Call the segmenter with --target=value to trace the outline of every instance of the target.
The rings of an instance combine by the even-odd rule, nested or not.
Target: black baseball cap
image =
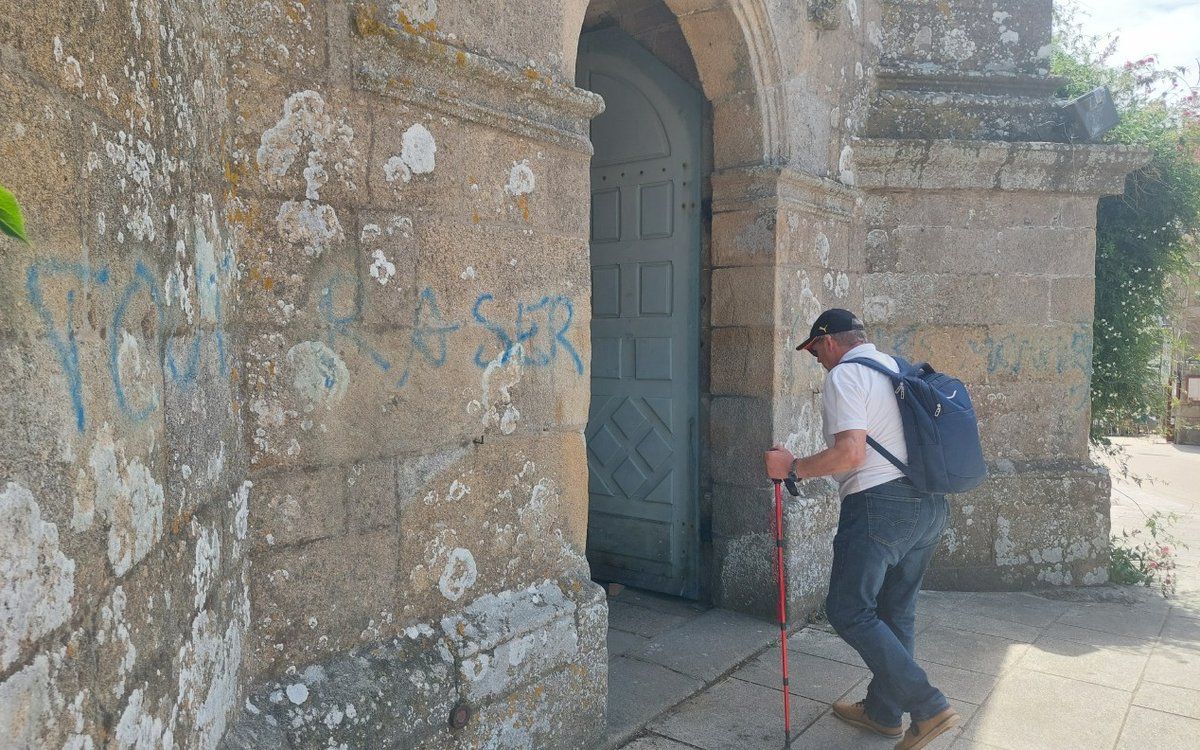
[[[795,349],[800,350],[807,350],[819,336],[845,332],[853,330],[866,330],[863,322],[850,311],[838,308],[832,308],[823,312],[812,325],[809,337]]]

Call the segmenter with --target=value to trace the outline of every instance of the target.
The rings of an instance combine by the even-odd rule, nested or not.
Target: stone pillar
[[[714,568],[713,599],[721,606],[770,615],[776,605],[771,524],[773,486],[764,477],[761,452],[773,443],[784,443],[800,455],[820,450],[820,367],[806,355],[800,357],[793,349],[826,303],[850,298],[849,264],[855,197],[844,185],[787,168],[765,167],[729,169],[714,175],[711,381]],[[837,518],[836,496],[828,482],[806,483],[800,500],[789,500],[787,516],[789,601],[794,613],[816,610],[827,581],[829,544]]]
[[[925,0],[885,0],[877,86],[863,139],[852,143],[843,155],[842,178],[865,191],[866,234],[862,248],[864,318],[880,345],[962,377],[974,396],[991,477],[978,491],[953,498],[954,520],[928,582],[935,586],[978,589],[1097,583],[1107,580],[1109,479],[1088,457],[1096,210],[1098,196],[1122,192],[1124,175],[1144,161],[1144,154],[1127,148],[1056,143],[1062,130],[1053,93],[1060,83],[1049,74],[1051,0],[1007,0],[981,5],[932,3]]]

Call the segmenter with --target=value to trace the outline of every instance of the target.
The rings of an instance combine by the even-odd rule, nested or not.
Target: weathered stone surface
[[[908,2],[838,4],[817,26],[802,3],[669,0],[506,4],[224,2],[71,5],[58,1],[18,4],[0,22],[0,158],[27,216],[31,246],[0,240],[0,375],[9,388],[0,416],[1,535],[21,583],[5,593],[0,726],[27,746],[215,746],[236,715],[228,746],[584,747],[605,725],[607,603],[587,578],[587,427],[590,395],[589,122],[601,98],[573,85],[580,28],[621,27],[704,95],[701,160],[682,168],[700,187],[700,362],[696,452],[700,466],[701,596],[725,605],[767,614],[774,606],[769,484],[761,478],[761,449],[778,441],[803,454],[820,450],[820,366],[794,349],[824,307],[851,307],[867,318],[879,343],[961,375],[976,396],[995,479],[962,502],[936,582],[997,588],[1098,580],[1105,553],[1104,477],[1090,473],[1083,450],[1090,371],[1094,202],[1145,156],[1129,149],[1020,141],[1053,103],[1043,66],[1049,7]],[[792,617],[816,610],[823,595],[837,506],[830,483],[810,481],[786,508]],[[642,720],[653,699],[677,699],[695,682],[637,661],[614,663],[657,682],[612,702],[618,727]],[[448,730],[449,709],[465,698],[475,712],[467,728]],[[1017,635],[1024,624],[971,626]]]

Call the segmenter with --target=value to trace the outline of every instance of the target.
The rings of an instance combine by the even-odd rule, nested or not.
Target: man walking
[[[827,449],[799,459],[779,445],[765,455],[769,477],[784,480],[793,471],[798,479],[831,475],[838,481],[841,506],[825,613],[838,634],[858,652],[873,674],[865,699],[854,703],[839,700],[832,709],[841,720],[899,741],[895,750],[918,750],[959,722],[959,716],[913,658],[916,601],[921,581],[949,518],[946,496],[919,492],[900,470],[867,444],[868,435],[904,464],[908,458],[901,417],[891,382],[886,376],[863,365],[843,361],[867,357],[898,373],[896,361],[867,341],[863,323],[848,310],[830,309],[818,316],[807,339],[796,348],[809,351],[827,371],[823,389],[823,420]],[[909,732],[902,732],[902,714],[911,714]]]

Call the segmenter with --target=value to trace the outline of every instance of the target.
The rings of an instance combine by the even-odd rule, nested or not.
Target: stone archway
[[[775,312],[777,291],[775,232],[781,177],[788,151],[779,59],[770,19],[763,4],[754,0],[666,0],[656,8],[615,0],[594,0],[586,7],[576,6],[583,26],[592,27],[599,21],[615,25],[687,76],[687,65],[707,103],[708,160],[705,166],[700,283],[700,388],[697,431],[700,445],[697,530],[701,549],[699,596],[717,605],[766,613],[770,604],[759,595],[771,576],[757,543],[765,536],[767,519],[746,519],[737,504],[761,484],[756,458],[745,447],[769,445],[775,433],[774,415],[778,392],[773,374],[780,335]],[[789,175],[784,191],[797,192],[798,181]]]

